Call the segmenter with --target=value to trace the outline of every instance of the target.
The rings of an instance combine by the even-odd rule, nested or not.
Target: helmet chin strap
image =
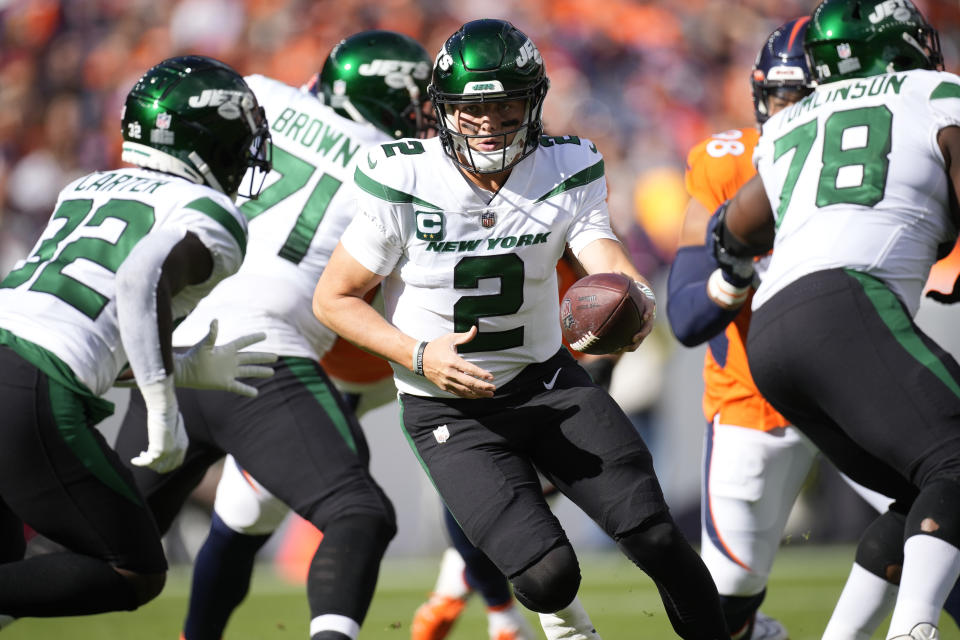
[[[187,156],[204,178],[208,185],[221,192],[222,193],[226,193],[226,192],[214,175],[208,165],[196,151],[191,151]]]

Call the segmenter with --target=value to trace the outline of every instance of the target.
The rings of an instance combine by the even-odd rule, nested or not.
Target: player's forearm
[[[734,256],[752,256],[761,255],[772,249],[775,232],[775,220],[760,177],[756,176],[747,182],[729,202],[720,236],[727,241],[726,249]]]
[[[708,281],[718,265],[704,245],[680,247],[671,268],[668,281],[667,314],[672,331],[679,341],[686,346],[695,346],[710,339],[722,331],[739,314],[739,305],[735,308],[722,306],[708,295]]]
[[[173,247],[183,238],[183,234],[171,231],[151,233],[138,244],[117,272],[117,312],[121,341],[138,385],[157,382],[172,372],[172,352],[170,344],[172,325],[169,289],[162,281],[163,266]]]
[[[622,273],[634,280],[649,286],[649,282],[639,273],[629,257],[625,248],[619,241],[608,239],[601,239],[590,243],[580,251],[577,257],[588,274],[601,273]]]
[[[402,365],[412,370],[412,354],[417,345],[417,341],[387,322],[380,313],[360,297],[349,295],[323,295],[315,294],[313,308],[315,314],[320,321],[340,336],[359,347],[376,355]]]

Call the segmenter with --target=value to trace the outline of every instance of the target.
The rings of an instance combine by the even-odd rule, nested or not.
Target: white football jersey
[[[416,340],[432,340],[450,332],[466,332],[475,324],[480,332],[473,341],[457,348],[463,358],[491,372],[499,388],[529,364],[545,361],[561,347],[556,265],[568,243],[575,254],[595,239],[616,239],[610,227],[602,156],[590,141],[571,136],[562,138],[544,137],[536,152],[516,165],[498,194],[484,193],[482,199],[445,153],[438,138],[423,141],[410,139],[380,145],[360,160],[356,175],[359,211],[341,239],[345,249],[367,269],[387,277],[383,283],[386,319]],[[416,395],[451,396],[403,366],[393,365],[398,390]]]
[[[28,258],[17,263],[0,285],[0,327],[55,354],[70,367],[79,380],[98,396],[108,391],[127,359],[120,337],[116,306],[116,272],[137,243],[150,232],[164,229],[193,232],[211,252],[214,262],[213,274],[205,283],[184,288],[172,301],[174,318],[183,318],[218,281],[238,270],[246,244],[246,223],[230,198],[208,187],[175,176],[142,169],[121,169],[107,172],[97,172],[75,180],[61,191],[52,218]],[[144,318],[143,322],[157,322],[157,318]]]
[[[957,232],[949,213],[947,176],[936,133],[945,127],[960,125],[960,77],[944,72],[916,70],[823,84],[806,98],[769,119],[753,156],[776,218],[777,230],[771,263],[753,300],[754,309],[801,276],[830,268],[849,268],[882,279],[914,314],[931,265],[936,260],[938,245],[953,242]]]
[[[312,298],[316,283],[340,237],[355,213],[351,192],[355,163],[366,154],[362,147],[393,139],[373,126],[342,118],[311,93],[256,74],[245,79],[266,111],[271,130],[273,167],[257,200],[241,201],[240,208],[249,223],[249,241],[246,258],[237,274],[222,282],[175,331],[174,345],[191,345],[204,336],[212,318],[219,318],[218,342],[222,343],[255,331],[265,331],[267,338],[253,348],[285,355],[319,359],[330,347],[337,336],[316,319],[312,311]]]

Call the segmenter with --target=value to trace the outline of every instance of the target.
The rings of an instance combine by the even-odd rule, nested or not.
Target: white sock
[[[309,631],[311,638],[322,631],[335,631],[343,634],[349,636],[352,640],[356,640],[360,628],[358,623],[352,619],[348,617],[336,614],[325,614],[316,617],[311,620]]]
[[[868,640],[893,608],[897,594],[897,586],[886,581],[854,563],[850,573],[821,640]]]
[[[0,630],[8,626],[14,622],[17,618],[4,614],[0,614]]]
[[[515,630],[518,640],[535,640],[537,636],[530,624],[523,615],[519,608],[511,602],[495,609],[487,608],[488,624],[488,634],[491,639],[495,637],[500,630]]]
[[[549,614],[540,613],[539,618],[547,640],[600,640],[600,637],[588,615],[577,597],[565,608],[555,613]]]
[[[887,638],[909,634],[917,624],[926,623],[937,627],[942,608],[947,596],[960,575],[960,549],[938,538],[924,534],[916,534],[907,539],[904,548],[904,562],[899,593],[891,620]]]
[[[453,598],[465,599],[469,594],[470,590],[464,578],[465,563],[460,555],[454,548],[449,547],[444,552],[433,593]]]

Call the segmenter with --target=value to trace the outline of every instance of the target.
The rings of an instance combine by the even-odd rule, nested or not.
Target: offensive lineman
[[[161,531],[165,531],[208,468],[227,453],[232,456],[226,477],[247,483],[236,464],[274,496],[258,513],[265,522],[245,522],[233,507],[229,486],[221,487],[212,532],[193,584],[207,606],[191,607],[183,632],[185,640],[219,640],[230,614],[247,592],[255,552],[290,507],[325,534],[313,558],[306,581],[312,640],[356,639],[375,589],[381,558],[396,531],[395,513],[389,499],[369,473],[369,451],[359,423],[317,361],[334,343],[335,334],[318,322],[309,309],[314,286],[349,219],[350,181],[365,146],[420,132],[430,60],[422,46],[405,36],[385,30],[355,34],[334,47],[314,87],[299,89],[259,75],[245,79],[263,103],[272,133],[273,169],[259,198],[239,206],[251,227],[248,254],[237,274],[221,283],[174,332],[174,344],[190,344],[214,318],[219,318],[220,340],[257,330],[266,333],[265,347],[281,356],[269,384],[257,384],[260,394],[248,402],[217,391],[180,391],[179,398],[191,443],[183,467],[165,477],[147,470],[134,470],[136,482],[146,496]],[[134,395],[117,440],[118,452],[131,452],[142,448],[143,401]],[[262,536],[239,536],[233,530],[242,528]]]
[[[643,329],[626,348],[635,348],[653,327],[653,296],[610,229],[602,158],[594,144],[574,136],[542,137],[541,111],[548,84],[539,50],[524,34],[504,20],[477,20],[464,25],[448,39],[436,59],[429,96],[438,115],[439,138],[382,145],[360,160],[355,179],[361,191],[357,213],[317,284],[313,307],[319,318],[345,338],[394,362],[405,434],[445,502],[469,538],[511,580],[518,601],[540,614],[548,640],[570,632],[597,638],[595,630],[581,627],[582,610],[573,605],[581,577],[576,555],[543,498],[537,470],[588,513],[617,541],[622,551],[656,580],[675,631],[683,638],[728,638],[715,587],[700,559],[679,532],[669,515],[645,445],[615,402],[596,385],[561,345],[555,265],[568,244],[588,272],[624,272],[646,292]],[[362,296],[381,281],[386,302],[386,320],[364,301]]]
[[[825,0],[814,11],[804,44],[819,85],[813,94],[767,121],[755,155],[759,175],[737,192],[717,226],[716,254],[726,270],[735,269],[742,256],[775,247],[771,262],[752,303],[753,315],[747,346],[751,372],[764,396],[851,478],[897,500],[890,509],[869,527],[858,549],[857,563],[878,582],[896,582],[900,566],[899,591],[887,638],[936,638],[940,610],[960,571],[960,365],[912,322],[929,269],[941,249],[949,251],[957,237],[960,159],[960,78],[944,72],[937,34],[909,0]]]
[[[206,338],[184,356],[172,356],[170,331],[174,320],[185,316],[216,283],[239,268],[247,242],[246,223],[233,201],[247,168],[269,171],[267,121],[250,88],[230,67],[209,58],[188,56],[168,59],[147,71],[125,98],[122,160],[140,166],[86,175],[63,188],[49,224],[34,249],[0,284],[0,386],[6,411],[0,453],[0,515],[3,556],[0,573],[0,625],[17,617],[77,615],[136,608],[161,592],[167,568],[156,525],[127,468],[94,426],[114,410],[102,397],[129,361],[148,409],[139,449],[127,452],[134,465],[165,473],[182,462],[187,443],[173,385],[216,387],[253,395],[257,391],[233,378],[270,375],[270,368],[249,365],[273,360],[267,354],[236,355],[236,349],[258,340],[251,335],[217,349]],[[68,550],[23,560],[24,547],[22,521]]]

